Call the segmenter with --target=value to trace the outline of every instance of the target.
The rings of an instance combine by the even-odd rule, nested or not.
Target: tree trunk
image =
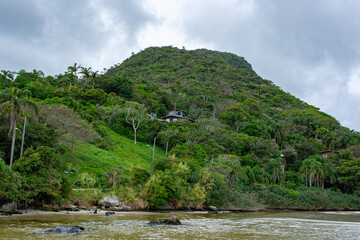
[[[317,177],[317,187],[320,187],[320,178],[318,174]]]
[[[25,133],[26,129],[27,117],[25,116],[23,129],[22,136],[22,141],[21,145],[20,158],[22,157],[24,144]]]
[[[310,170],[309,179],[309,187],[312,187],[312,173]]]
[[[137,130],[134,126],[134,144],[136,144],[136,134]]]
[[[168,153],[168,141],[166,144],[166,156]]]
[[[154,162],[155,150],[156,138],[154,138],[154,143],[152,151],[153,150],[152,158],[151,173],[151,178],[153,175],[153,168]]]
[[[13,130],[12,139],[11,151],[10,162],[10,168],[12,167],[14,154],[15,141],[16,135],[16,123],[17,119],[15,117],[14,120],[13,127],[12,132]]]

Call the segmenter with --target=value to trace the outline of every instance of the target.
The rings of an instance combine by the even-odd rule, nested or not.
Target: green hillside
[[[79,142],[75,147],[74,154],[78,160],[78,164],[81,168],[81,172],[87,172],[94,175],[100,175],[112,168],[116,168],[120,166],[130,169],[135,166],[150,170],[151,169],[152,153],[152,149],[148,147],[146,143],[139,142],[135,145],[132,139],[119,135],[113,131],[109,130],[111,140],[114,145],[112,149],[108,150],[103,149],[93,144]],[[156,147],[155,152],[155,158],[165,158],[165,150],[159,147]]]
[[[246,60],[233,54],[201,49],[191,51],[170,47],[151,47],[131,56],[122,63],[112,67],[103,74],[75,63],[62,74],[54,76],[44,76],[41,71],[35,70],[31,72],[21,70],[15,74],[2,69],[0,92],[0,204],[13,200],[51,203],[81,199],[93,205],[104,194],[116,194],[124,202],[145,208],[160,207],[167,204],[180,209],[195,208],[201,210],[204,206],[213,205],[224,208],[299,208],[303,209],[324,208],[360,208],[360,168],[360,134],[342,126],[335,118],[283,91],[273,83],[258,76]],[[186,117],[194,121],[167,122],[160,120],[173,108],[183,110]],[[13,132],[14,126],[24,132],[25,115],[27,120],[22,157],[21,152],[22,132]],[[151,177],[152,145],[156,139],[154,173]],[[89,190],[80,194],[78,188]],[[94,187],[98,194],[92,195]],[[319,155],[326,150],[328,155]]]

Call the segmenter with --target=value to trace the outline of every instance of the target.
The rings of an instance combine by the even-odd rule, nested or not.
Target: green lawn
[[[115,145],[111,150],[104,150],[92,144],[78,143],[76,149],[74,149],[74,153],[77,159],[79,160],[80,172],[86,172],[97,175],[107,171],[110,168],[122,165],[129,169],[132,166],[138,166],[150,170],[152,155],[152,149],[145,143],[139,142],[135,145],[133,140],[120,135],[110,130],[109,129],[109,134]],[[159,147],[156,147],[155,154],[155,162],[156,159],[165,157],[165,150]]]

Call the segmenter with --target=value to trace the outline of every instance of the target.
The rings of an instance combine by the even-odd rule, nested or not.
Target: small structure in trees
[[[332,151],[328,150],[330,151],[325,151],[318,153],[322,156],[320,157],[327,158],[328,158],[334,155],[336,155],[339,153],[335,151]]]
[[[280,160],[282,173],[286,172],[285,171],[286,162],[286,158],[284,154],[281,154],[280,156]]]
[[[168,115],[165,116],[161,119],[164,121],[168,122],[172,122],[182,120],[188,120],[192,122],[195,122],[192,119],[185,117],[185,111],[179,109],[173,108],[175,109],[170,109]]]

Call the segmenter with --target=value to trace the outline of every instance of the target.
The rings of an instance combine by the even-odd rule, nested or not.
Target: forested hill
[[[125,203],[143,209],[171,204],[175,208],[198,208],[209,205],[227,208],[280,207],[322,207],[331,208],[350,207],[360,209],[360,134],[341,126],[335,118],[285,92],[270,81],[260,78],[244,58],[232,54],[202,49],[191,51],[170,47],[150,47],[132,56],[102,73],[76,63],[68,67],[64,73],[53,76],[45,76],[40,70],[11,72],[7,70],[1,70],[0,95],[0,204],[13,200],[27,202],[43,202],[69,201],[93,204],[107,193],[115,194]],[[161,119],[173,108],[184,111],[185,117],[191,120],[168,122]],[[152,156],[154,156],[154,168],[151,172]],[[89,191],[76,191],[76,188],[89,189]],[[319,154],[328,150],[327,156]]]
[[[230,53],[224,53],[202,49],[191,51],[170,47],[152,47],[132,56],[121,64],[110,68],[107,72],[106,76],[128,79],[133,87],[132,95],[129,99],[146,105],[150,113],[154,113],[158,116],[165,116],[170,108],[176,107],[187,111],[188,117],[195,119],[217,119],[231,131],[271,141],[280,150],[292,148],[303,158],[321,151],[343,149],[358,142],[358,135],[341,126],[334,118],[320,111],[316,107],[309,105],[280,89],[269,80],[265,80],[256,74],[249,63],[243,58]]]

